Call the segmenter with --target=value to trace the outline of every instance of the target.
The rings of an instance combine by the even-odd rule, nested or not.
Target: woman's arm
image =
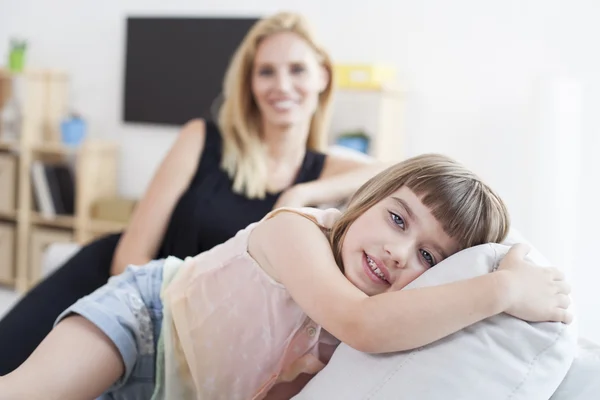
[[[433,287],[391,292],[369,297],[363,293],[347,280],[336,265],[328,241],[316,225],[304,217],[284,211],[256,227],[250,238],[249,250],[261,265],[265,263],[309,317],[339,339],[360,351],[377,353],[407,350],[428,344],[493,315],[510,310],[522,312],[528,302],[536,303],[529,308],[527,316],[535,319],[563,321],[566,314],[556,310],[561,306],[552,302],[557,292],[542,295],[541,285],[554,280],[543,268],[528,267],[526,274],[507,270],[495,272],[471,279]]]
[[[280,196],[274,208],[285,207],[296,207],[311,206],[334,203],[348,198],[363,184],[369,179],[390,165],[369,158],[361,159],[335,154],[328,154],[319,179],[309,182],[301,183],[292,187]]]
[[[173,210],[178,200],[187,188],[195,172],[205,144],[205,125],[203,120],[192,120],[183,127],[176,141],[162,162],[154,176],[144,196],[135,209],[130,223],[119,242],[116,250],[111,269],[111,275],[120,274],[128,264],[143,265],[152,259],[155,255],[166,231]]]

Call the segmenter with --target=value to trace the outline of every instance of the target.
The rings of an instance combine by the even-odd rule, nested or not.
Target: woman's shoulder
[[[195,176],[193,180],[194,181],[212,171],[218,171],[221,159],[222,149],[222,140],[220,131],[216,123],[213,120],[197,118],[191,120],[184,124],[181,130],[180,135],[190,143],[198,140],[202,141],[202,145]]]
[[[207,144],[214,142],[221,142],[221,133],[217,123],[210,119],[195,118],[188,121],[184,124],[181,130],[181,134],[185,135],[202,136]]]

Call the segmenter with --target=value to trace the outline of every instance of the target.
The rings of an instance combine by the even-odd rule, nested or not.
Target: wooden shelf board
[[[94,233],[109,233],[118,232],[124,230],[127,224],[120,222],[101,220],[92,220],[89,225],[88,230]]]
[[[84,146],[72,147],[59,143],[41,143],[28,146],[33,153],[41,154],[56,155],[70,155],[80,153]],[[114,151],[118,149],[116,143],[108,141],[101,141],[93,140],[87,143],[88,147],[95,151]],[[0,140],[0,151],[19,151],[22,145],[18,142],[12,142]]]
[[[61,144],[53,144],[48,143],[44,144],[38,145],[33,145],[31,148],[32,151],[39,154],[63,155],[67,155],[74,154],[78,151],[78,149],[69,147]]]
[[[15,287],[15,279],[8,279],[10,280],[0,278],[0,288],[9,289],[14,289]]]
[[[335,86],[335,90],[339,92],[358,93],[377,93],[383,95],[401,96],[403,93],[402,89],[396,85],[387,85],[380,87],[360,87],[341,85],[337,85],[339,86]]]
[[[16,211],[0,211],[0,219],[7,220],[16,221],[16,217],[17,215]]]
[[[19,145],[20,144],[11,142],[3,141],[0,138],[0,151],[15,151],[19,149]]]
[[[31,212],[31,222],[34,224],[60,228],[66,228],[73,229],[75,224],[75,220],[73,216],[68,216],[58,215],[52,218],[47,218],[36,212]]]

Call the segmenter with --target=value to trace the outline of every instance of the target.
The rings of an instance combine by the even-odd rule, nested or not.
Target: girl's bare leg
[[[90,322],[81,316],[75,315],[65,319],[56,326],[26,361],[16,370],[0,379],[0,400],[18,400],[22,399],[33,400],[41,399],[52,400],[89,400],[99,396],[124,374],[124,366],[120,353],[106,335]]]

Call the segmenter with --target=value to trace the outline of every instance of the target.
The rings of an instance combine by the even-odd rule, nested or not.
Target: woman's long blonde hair
[[[331,229],[329,236],[335,260],[343,271],[341,251],[344,238],[351,224],[368,209],[391,195],[401,187],[406,186],[414,192],[429,209],[448,235],[458,241],[460,250],[480,244],[494,242],[498,243],[505,239],[510,227],[510,218],[507,208],[501,198],[475,174],[451,158],[437,154],[425,154],[405,160],[385,170],[368,181],[354,194],[347,208]]]
[[[282,32],[292,32],[304,39],[314,50],[322,66],[327,70],[330,78],[326,87],[319,97],[318,105],[312,119],[306,145],[309,150],[323,151],[326,144],[326,128],[328,123],[332,91],[333,70],[331,59],[325,50],[318,44],[308,23],[301,15],[286,12],[277,14],[257,22],[250,30],[234,54],[225,76],[223,88],[223,102],[218,115],[218,124],[222,134],[224,146],[221,166],[228,174],[233,181],[233,192],[245,194],[249,198],[264,198],[267,191],[267,161],[266,149],[261,137],[261,125],[260,112],[251,92],[251,83],[253,64],[257,49],[262,40],[271,35]]]

